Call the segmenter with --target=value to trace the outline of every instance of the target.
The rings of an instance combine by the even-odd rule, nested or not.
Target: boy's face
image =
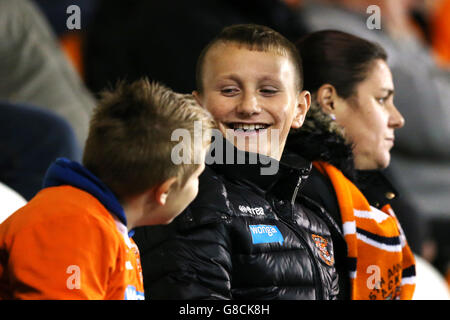
[[[220,43],[213,46],[206,55],[204,62],[202,79],[203,93],[193,92],[197,99],[213,116],[218,123],[220,131],[238,148],[250,152],[259,153],[280,159],[289,131],[291,127],[297,128],[301,126],[309,104],[305,103],[304,92],[298,91],[296,70],[289,58],[270,52],[251,51],[232,43]]]
[[[142,224],[149,224],[153,225],[162,224],[168,224],[182,212],[195,198],[197,196],[199,183],[199,177],[205,168],[205,158],[207,147],[202,148],[201,163],[198,168],[194,171],[181,188],[172,188],[169,192],[164,205],[160,206],[156,209],[153,207],[150,208],[147,216],[151,219],[151,223],[148,221]]]
[[[199,177],[205,168],[204,160],[200,166],[193,173],[188,179],[182,188],[172,190],[169,194],[166,201],[165,210],[167,213],[167,223],[169,223],[177,216],[194,200],[198,193]]]

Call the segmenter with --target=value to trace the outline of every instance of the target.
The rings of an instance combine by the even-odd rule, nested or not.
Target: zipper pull
[[[309,168],[305,168],[301,170],[300,171],[300,176],[298,180],[297,184],[295,188],[293,196],[291,200],[291,204],[293,208],[294,206],[295,200],[297,196],[301,184],[303,180],[308,178],[310,173],[312,169],[312,163],[310,163],[309,166]]]
[[[293,196],[291,200],[292,209],[294,206],[295,200],[297,196],[297,194],[299,190],[302,180],[302,176],[299,177],[299,178],[293,194]]]

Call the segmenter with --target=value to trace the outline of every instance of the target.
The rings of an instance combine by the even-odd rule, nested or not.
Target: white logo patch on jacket
[[[252,208],[248,206],[240,205],[239,206],[239,210],[243,213],[244,213],[256,216],[260,216],[265,215],[264,211],[262,207],[258,207]]]

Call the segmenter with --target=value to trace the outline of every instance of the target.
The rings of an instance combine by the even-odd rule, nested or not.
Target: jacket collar
[[[100,201],[102,205],[115,215],[126,227],[127,223],[126,217],[123,208],[112,191],[91,172],[79,163],[63,158],[58,158],[55,162],[51,164],[44,177],[43,188],[67,185],[80,189],[89,193]]]
[[[222,150],[225,159],[231,159],[234,161],[214,161],[210,166],[214,171],[225,176],[228,179],[238,183],[243,183],[252,186],[264,194],[272,190],[281,188],[287,190],[292,189],[287,185],[283,185],[289,180],[293,181],[294,187],[300,178],[305,179],[311,170],[311,162],[294,153],[286,151],[284,152],[280,161],[263,155],[242,151],[238,149],[230,142],[222,136],[223,147]],[[290,195],[284,194],[284,198]],[[219,156],[216,160],[221,158]]]
[[[291,151],[302,156],[311,161],[324,161],[336,167],[363,192],[371,204],[383,204],[397,196],[397,192],[389,181],[380,170],[355,170],[352,145],[346,142],[336,125],[328,116],[323,113],[318,105],[312,104],[304,124],[300,129],[291,131],[286,144],[286,148]]]
[[[354,183],[358,188],[364,195],[371,205],[373,205],[380,209],[391,201],[399,195],[397,191],[382,171],[378,170],[358,170],[356,175],[357,179]]]
[[[289,135],[286,147],[288,150],[301,156],[311,161],[324,161],[338,168],[346,177],[352,181],[354,181],[356,177],[356,171],[354,167],[354,160],[352,152],[352,146],[345,143],[343,138],[334,133],[319,131],[298,131]]]

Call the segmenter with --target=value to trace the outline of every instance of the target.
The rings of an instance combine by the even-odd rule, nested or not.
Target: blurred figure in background
[[[86,88],[62,51],[56,38],[46,19],[33,2],[26,0],[0,0],[0,99],[15,103],[26,103],[54,112],[68,121],[75,131],[79,143],[82,147],[87,136],[90,114],[95,104],[95,100]]]
[[[97,9],[99,0],[32,0],[39,8],[47,19],[48,22],[56,36],[59,38],[68,33],[78,31],[83,32],[88,28]],[[81,29],[77,29],[69,30],[67,27],[67,20],[71,13],[67,13],[67,8],[73,5],[80,7],[81,19]]]
[[[0,160],[0,181],[7,185],[28,200],[32,198],[41,188],[44,176],[50,164],[59,157],[66,157],[72,160],[77,161],[81,159],[81,149],[72,129],[68,122],[51,111],[34,106],[22,104],[13,104],[0,101],[0,149],[2,153]]]
[[[6,185],[0,182],[0,197],[2,204],[0,208],[0,225],[8,217],[14,212],[26,204],[27,202],[22,196],[12,189]]]
[[[53,31],[56,35],[61,45],[63,50],[67,55],[69,59],[82,78],[84,78],[84,64],[82,56],[82,49],[86,32],[87,31],[98,6],[98,0],[79,0],[75,1],[71,0],[33,0],[38,6],[47,19]],[[69,17],[74,13],[72,5],[76,5],[80,11],[80,29],[75,28],[71,29],[68,29],[67,24],[68,19],[72,21]],[[69,14],[67,12],[69,8]]]
[[[58,157],[67,157],[73,160],[79,160],[81,156],[81,148],[87,135],[90,113],[95,104],[94,98],[85,87],[61,49],[59,43],[46,19],[32,1],[25,0],[0,0],[0,145],[2,152],[0,159],[0,181],[17,192],[27,200],[34,196],[41,188],[43,178],[50,163]]]
[[[118,78],[126,78],[131,81],[144,75],[164,83],[179,93],[191,93],[195,88],[195,68],[196,60],[202,48],[225,26],[240,23],[253,23],[265,25],[274,29],[293,41],[304,34],[304,27],[287,5],[280,0],[209,0],[131,1],[109,0],[100,2],[96,15],[89,27],[84,49],[85,76],[88,87],[95,93],[107,86],[115,83]]]
[[[400,190],[430,225],[430,231],[424,235],[424,224],[418,224],[412,229],[408,227],[408,208],[397,208],[396,212],[405,229],[406,234],[414,234],[420,247],[428,235],[434,239],[439,247],[435,262],[441,271],[445,272],[450,256],[450,241],[448,233],[440,230],[442,228],[448,231],[450,217],[450,74],[437,65],[418,28],[412,21],[410,13],[418,4],[420,0],[324,0],[308,1],[304,0],[297,17],[305,23],[309,31],[315,31],[327,29],[335,29],[350,33],[379,44],[386,49],[389,57],[389,65],[392,71],[396,90],[394,103],[406,120],[406,124],[397,134],[390,168],[393,180],[398,184]],[[371,14],[366,11],[370,5],[378,5],[381,13],[381,29],[369,29],[367,21]],[[419,254],[424,254],[429,260],[433,260],[433,253],[428,251],[426,246],[417,250]]]
[[[442,66],[450,70],[450,0],[433,0],[435,1],[428,0],[428,4],[432,5],[431,9],[429,13],[430,35],[431,44],[439,62]]]

